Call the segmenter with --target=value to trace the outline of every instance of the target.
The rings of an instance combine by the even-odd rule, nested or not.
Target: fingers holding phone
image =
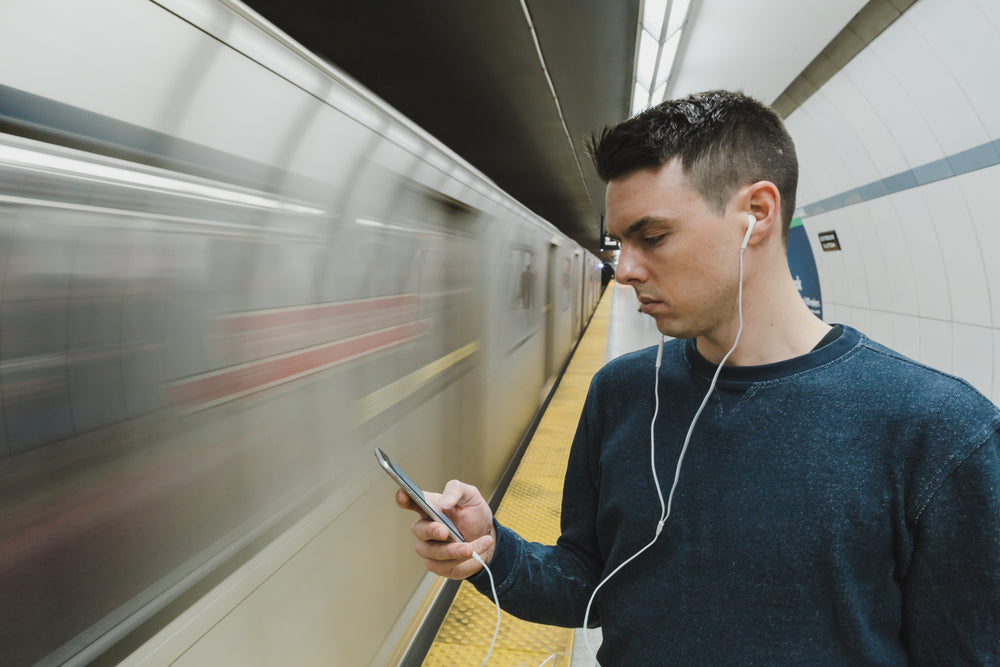
[[[496,535],[494,531],[492,510],[476,487],[452,479],[441,494],[430,493],[426,494],[461,530],[471,549],[461,545],[442,544],[439,539],[443,532],[431,521],[414,523],[410,530],[422,541],[416,546],[417,552],[427,560],[440,560],[436,567],[428,567],[433,571],[452,578],[465,578],[482,568],[476,561],[468,561],[464,567],[456,567],[454,560],[471,558],[473,549],[488,564],[492,558]],[[440,570],[448,570],[447,575]]]
[[[492,558],[496,537],[494,532],[491,508],[476,487],[454,480],[448,483],[441,494],[423,492],[380,450],[376,450],[376,457],[383,468],[401,486],[396,495],[396,503],[402,508],[417,512],[420,516],[411,527],[411,531],[419,539],[414,549],[423,559],[428,570],[451,579],[464,579],[483,568],[472,556],[474,550],[488,564]]]
[[[424,492],[425,501],[434,508],[440,508],[442,514],[457,528],[467,541],[457,542],[446,526],[439,520],[440,516],[430,516],[422,509],[402,490],[396,496],[397,503],[402,507],[416,511],[421,515],[411,526],[411,531],[418,540],[414,550],[423,558],[426,569],[438,575],[453,579],[464,579],[479,571],[482,566],[471,557],[474,550],[487,563],[491,561],[495,540],[491,509],[475,487],[453,480],[446,486],[443,494]]]

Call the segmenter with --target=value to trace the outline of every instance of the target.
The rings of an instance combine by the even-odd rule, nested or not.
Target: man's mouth
[[[637,296],[640,303],[640,311],[646,314],[650,314],[661,302],[647,296]]]

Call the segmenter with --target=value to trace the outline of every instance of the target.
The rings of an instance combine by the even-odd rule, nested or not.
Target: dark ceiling
[[[374,2],[317,2],[313,0],[246,0],[247,4],[307,48],[335,64],[469,161],[513,196],[593,252],[598,250],[604,186],[594,174],[584,146],[591,132],[628,115],[639,0],[525,0],[572,142],[572,149],[536,51],[528,21],[518,0],[381,0]]]

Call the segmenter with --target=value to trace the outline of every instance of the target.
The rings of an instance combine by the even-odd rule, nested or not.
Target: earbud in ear
[[[748,246],[749,240],[755,224],[757,221],[756,217],[752,214],[748,214],[748,225],[746,233],[741,246],[741,250],[744,250]]]

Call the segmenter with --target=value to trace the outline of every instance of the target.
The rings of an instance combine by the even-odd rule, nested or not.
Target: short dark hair
[[[766,105],[741,93],[720,90],[700,93],[661,103],[591,137],[588,149],[599,176],[605,183],[640,169],[660,167],[679,156],[682,170],[693,187],[712,208],[722,214],[730,199],[740,187],[763,180],[773,182],[780,192],[783,239],[786,243],[794,210],[798,175],[798,166],[793,142],[777,113]]]

